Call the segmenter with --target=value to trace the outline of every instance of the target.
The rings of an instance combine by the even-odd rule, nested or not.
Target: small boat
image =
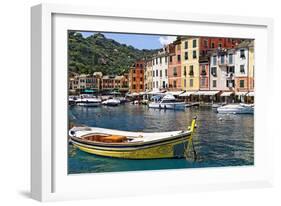
[[[103,105],[110,106],[116,106],[120,104],[122,102],[118,99],[112,98],[114,99],[109,99],[102,102]]]
[[[219,108],[217,107],[225,106],[227,104],[225,103],[214,103],[213,105],[212,103],[212,108],[215,109]]]
[[[135,100],[134,103],[135,104],[139,104],[139,100]]]
[[[186,108],[191,107],[192,107],[192,104],[190,103],[186,103],[185,106]]]
[[[119,97],[116,99],[119,99],[121,104],[128,102],[126,101],[128,100],[124,97]]]
[[[250,104],[249,105],[247,104],[227,104],[229,105],[222,106],[217,108],[217,112],[223,114],[253,114],[254,112],[254,105]]]
[[[192,121],[191,126],[185,131],[176,131],[155,133],[133,132],[116,130],[93,127],[73,127],[69,132],[70,140],[74,146],[83,151],[92,154],[109,157],[128,159],[147,159],[170,158],[184,158],[188,153],[188,149],[192,143],[192,136],[195,131],[196,117]]]
[[[149,108],[162,109],[167,109],[180,110],[184,110],[186,106],[187,105],[183,102],[177,102],[175,97],[173,95],[169,94],[167,95],[165,95],[161,100],[157,102],[155,101],[148,104]]]
[[[93,107],[100,106],[101,104],[101,99],[96,98],[92,97],[82,97],[75,100],[76,105],[80,106]]]
[[[77,99],[76,96],[69,96],[68,101],[70,106],[71,105],[75,105],[75,100]]]

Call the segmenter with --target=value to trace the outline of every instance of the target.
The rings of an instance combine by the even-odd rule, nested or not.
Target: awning
[[[193,95],[197,95],[202,96],[200,95],[204,96],[203,95],[207,96],[211,96],[215,95],[219,93],[219,91],[199,91],[197,92]]]
[[[248,93],[246,92],[236,92],[235,95],[240,96],[244,96]]]
[[[133,93],[129,94],[127,94],[125,95],[131,97],[134,96],[139,96],[139,94],[137,93]]]
[[[95,91],[91,89],[85,89],[84,92],[87,93],[93,93]]]
[[[160,94],[164,93],[159,91],[161,90],[156,90],[152,91],[146,93],[152,95],[154,95]]]
[[[139,95],[144,95],[148,93],[145,92],[140,92]]]
[[[254,97],[254,92],[249,92],[246,96]]]
[[[183,91],[169,91],[164,94],[169,94],[177,96],[183,93]]]
[[[181,97],[186,97],[196,93],[195,91],[187,91],[179,95]]]
[[[223,96],[229,96],[234,93],[232,92],[224,92],[220,95]]]
[[[109,93],[112,95],[120,95],[121,93],[117,91],[114,91]]]

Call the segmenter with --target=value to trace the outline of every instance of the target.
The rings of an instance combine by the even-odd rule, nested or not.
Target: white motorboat
[[[214,103],[213,105],[212,103],[212,108],[215,109],[219,108],[217,107],[225,106],[227,104],[225,103]]]
[[[112,106],[116,106],[120,104],[122,102],[118,99],[114,98],[113,99],[109,99],[102,102],[103,105]]]
[[[69,104],[70,105],[74,105],[75,104],[75,100],[78,98],[75,96],[69,96],[68,100]]]
[[[75,100],[76,105],[80,106],[93,107],[100,106],[101,104],[101,99],[96,98],[92,97],[81,97]]]
[[[152,102],[148,104],[149,108],[166,109],[180,110],[184,110],[186,106],[187,105],[183,102],[177,102],[175,97],[173,95],[169,94],[167,95],[165,95],[160,101],[156,102]]]
[[[229,105],[222,106],[217,108],[217,112],[221,114],[253,114],[254,112],[254,105],[252,104],[227,104]]]

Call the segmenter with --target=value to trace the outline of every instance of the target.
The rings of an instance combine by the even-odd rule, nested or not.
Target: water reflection
[[[194,115],[198,116],[197,131],[194,137],[194,141],[198,157],[198,161],[194,162],[183,159],[138,160],[129,160],[109,158],[92,155],[77,150],[69,146],[69,173],[107,172],[161,169],[189,168],[196,167],[238,166],[241,165],[253,165],[254,161],[254,115],[223,115],[215,113],[211,108],[188,108],[185,112],[181,111],[150,109],[145,106],[128,104],[115,107],[94,107],[90,108],[74,106],[69,108],[69,118],[76,124],[83,124],[89,126],[100,127],[132,131],[159,132],[177,130],[185,130],[189,125]]]

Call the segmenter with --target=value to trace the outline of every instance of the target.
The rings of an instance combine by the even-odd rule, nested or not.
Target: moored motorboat
[[[75,100],[78,98],[75,96],[69,96],[68,101],[69,105],[75,105]]]
[[[70,140],[75,147],[85,152],[97,155],[110,157],[130,159],[146,159],[169,158],[181,158],[186,157],[187,151],[192,141],[192,136],[195,130],[196,118],[192,120],[191,126],[185,131],[158,132],[154,133],[134,132],[116,130],[93,127],[73,127],[69,132]]]
[[[101,104],[101,99],[100,99],[93,97],[81,97],[75,100],[76,105],[80,106],[93,107],[100,106]]]
[[[103,105],[112,106],[116,106],[120,104],[122,102],[118,99],[112,98],[114,99],[109,99],[102,102]]]
[[[227,104],[229,105],[222,106],[217,108],[217,112],[221,114],[253,114],[254,112],[254,105],[250,104],[251,105],[245,104]]]
[[[219,108],[217,107],[225,106],[227,104],[225,103],[214,103],[213,105],[212,103],[212,108],[215,109]]]
[[[169,95],[165,95],[160,101],[155,101],[148,104],[149,108],[162,109],[167,109],[180,110],[184,110],[186,106],[187,105],[183,102],[177,102],[175,97],[173,95],[167,94]]]

